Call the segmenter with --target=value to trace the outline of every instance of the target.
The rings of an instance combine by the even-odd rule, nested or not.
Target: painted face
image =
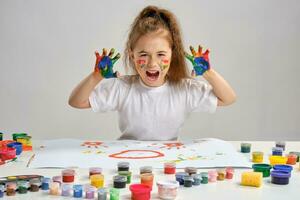
[[[137,42],[133,50],[133,59],[135,66],[136,70],[140,76],[144,84],[151,87],[155,87],[160,86],[165,82],[167,73],[171,62],[172,51],[169,43],[167,39],[167,31],[159,31],[157,32],[148,34],[141,37]]]

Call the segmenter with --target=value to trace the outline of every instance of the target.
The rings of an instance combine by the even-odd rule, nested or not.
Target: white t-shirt
[[[92,110],[95,112],[118,111],[119,115],[119,127],[122,134],[121,139],[150,140],[173,140],[177,139],[180,130],[187,116],[192,112],[215,112],[217,105],[217,98],[214,94],[211,86],[204,82],[194,79],[186,79],[178,86],[172,85],[167,82],[158,87],[148,87],[136,76],[125,76],[118,78],[103,79],[95,88],[90,95],[89,100]]]

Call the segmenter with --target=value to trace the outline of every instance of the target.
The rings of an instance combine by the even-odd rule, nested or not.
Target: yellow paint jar
[[[274,157],[273,155],[269,157],[270,165],[285,164],[287,163],[287,157],[283,156],[279,156],[275,155]]]
[[[96,175],[91,175],[90,177],[91,185],[97,187],[95,188],[100,188],[104,187],[104,175],[100,174],[94,174]]]
[[[257,163],[262,163],[263,161],[263,159],[264,153],[259,151],[255,151],[257,152],[253,152],[252,155],[252,162]]]
[[[261,172],[243,172],[242,174],[241,181],[241,185],[246,186],[260,187],[262,183],[263,175]]]

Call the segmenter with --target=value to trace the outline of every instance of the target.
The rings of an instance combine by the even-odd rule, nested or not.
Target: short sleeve
[[[118,109],[118,105],[120,94],[119,96],[120,91],[120,87],[119,89],[120,83],[118,79],[119,78],[111,78],[107,79],[103,79],[95,88],[92,92],[89,97],[89,101],[92,109],[95,112],[101,112],[114,111]]]
[[[189,111],[192,112],[206,112],[213,113],[216,111],[217,105],[217,98],[213,92],[212,86],[203,81],[198,80],[194,79],[190,79],[188,84],[188,88],[187,93],[188,91],[187,97],[188,95],[187,102],[187,106]]]

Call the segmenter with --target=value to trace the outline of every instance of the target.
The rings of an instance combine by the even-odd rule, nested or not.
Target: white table
[[[251,171],[251,169],[235,169],[234,179],[230,180],[218,181],[215,183],[202,184],[199,186],[194,186],[191,188],[180,187],[178,193],[178,200],[223,199],[247,199],[251,200],[258,199],[286,199],[299,197],[300,179],[299,162],[294,167],[289,185],[275,185],[270,182],[271,178],[269,177],[263,179],[263,184],[260,188],[240,186],[241,172],[246,171]],[[29,174],[35,174],[42,175],[46,177],[50,177],[61,174],[62,169],[35,169],[27,168],[26,165],[29,159],[33,154],[33,152],[24,152],[17,161],[8,163],[4,165],[0,166],[0,176],[20,175]],[[47,192],[41,190],[38,192],[29,192],[26,194],[16,194],[16,196],[4,197],[7,199],[18,199],[27,200],[38,199],[74,199],[73,197],[51,196]],[[265,155],[266,164],[267,162],[267,155],[271,153],[271,148],[275,146],[275,142],[251,141],[246,141],[252,144],[251,151],[263,151]],[[76,169],[77,176],[75,182],[82,184],[89,183],[88,176],[88,169]],[[112,187],[112,176],[116,174],[116,169],[104,170],[103,174],[105,175],[106,187]],[[161,170],[154,170],[155,180],[171,180],[175,179],[174,175],[164,175]],[[286,142],[286,152],[293,151],[300,151],[300,142]],[[121,199],[130,199],[131,195],[127,185],[126,189],[121,189]],[[133,174],[132,183],[139,183],[138,170],[132,170]],[[156,186],[155,183],[152,192],[152,199],[158,199]],[[239,150],[241,141],[232,141],[231,143]],[[38,142],[33,141],[34,146],[38,146]],[[208,169],[202,169],[198,172],[208,171]],[[250,159],[252,154],[245,154]]]

